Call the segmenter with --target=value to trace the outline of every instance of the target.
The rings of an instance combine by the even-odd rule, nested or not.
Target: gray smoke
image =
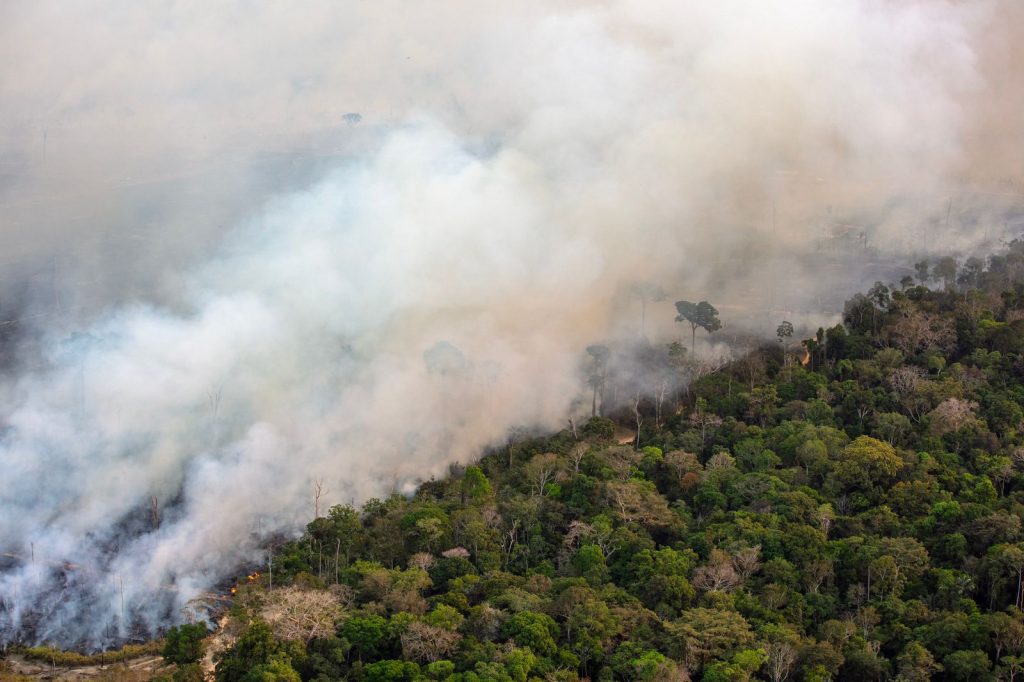
[[[982,250],[1018,227],[1022,133],[1012,126],[1023,89],[1014,71],[1021,10],[1011,3],[862,2],[518,2],[499,9],[469,2],[141,3],[112,0],[102,3],[9,2],[0,12],[0,220],[6,255],[2,280],[20,294],[11,306],[30,340],[0,385],[0,553],[0,636],[96,646],[180,619],[183,605],[243,564],[262,560],[261,541],[300,528],[312,515],[311,481],[323,479],[329,503],[355,501],[411,485],[503,438],[512,424],[559,428],[582,387],[575,372],[583,347],[611,335],[636,335],[637,310],[621,293],[630,280],[658,281],[671,296],[647,310],[651,338],[671,337],[675,298],[720,301],[726,322],[775,323],[784,310],[810,326],[834,310],[817,301],[889,271],[885,257]],[[439,347],[459,361],[441,368],[428,361]],[[165,513],[158,528],[148,514],[153,498]]]

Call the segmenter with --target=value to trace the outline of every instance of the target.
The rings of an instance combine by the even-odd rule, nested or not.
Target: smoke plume
[[[560,428],[582,386],[574,370],[587,343],[638,333],[639,309],[621,293],[632,280],[657,281],[670,295],[646,311],[651,340],[674,337],[672,300],[705,298],[720,305],[726,324],[773,327],[783,316],[809,325],[835,312],[834,298],[896,271],[893,258],[987,249],[1021,226],[1020,36],[1021,8],[1012,2],[618,1],[515,2],[500,7],[471,2],[142,3],[14,2],[0,9],[0,222],[5,253],[0,272],[0,311],[20,332],[0,383],[0,637],[96,647],[179,620],[184,604],[248,562],[262,561],[261,541],[302,527],[313,513],[311,482],[322,480],[328,503],[358,502],[437,474],[502,439],[513,424]]]

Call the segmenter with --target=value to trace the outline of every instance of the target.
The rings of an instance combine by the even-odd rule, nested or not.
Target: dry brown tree
[[[342,599],[336,591],[302,589],[295,586],[289,586],[266,594],[261,616],[270,626],[277,638],[289,641],[296,640],[306,642],[333,633],[336,622],[343,614]]]
[[[400,637],[403,656],[408,659],[423,663],[427,663],[447,658],[455,649],[461,639],[458,633],[417,621],[410,623]]]

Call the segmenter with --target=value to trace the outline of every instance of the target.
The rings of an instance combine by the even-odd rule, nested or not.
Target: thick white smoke
[[[469,2],[266,5],[179,2],[149,8],[137,3],[7,5],[0,35],[0,156],[11,258],[71,263],[55,288],[78,312],[49,305],[36,354],[3,382],[0,409],[0,551],[8,554],[0,580],[0,638],[14,639],[31,624],[36,638],[97,646],[129,631],[122,614],[155,627],[179,616],[179,607],[244,561],[258,560],[261,538],[300,527],[312,514],[311,480],[323,479],[329,503],[365,499],[471,458],[517,423],[558,426],[581,387],[573,371],[582,348],[616,328],[615,293],[630,279],[658,280],[676,297],[737,299],[769,282],[795,295],[821,277],[811,264],[828,220],[856,219],[876,246],[913,252],[922,246],[913,230],[931,229],[932,245],[979,242],[946,201],[987,181],[973,143],[1001,133],[999,105],[974,110],[968,102],[1011,80],[980,45],[1002,8],[995,3],[629,2],[516,3],[500,11]],[[462,353],[450,372],[429,366],[430,350],[445,341]],[[56,561],[76,563],[63,590],[52,581]],[[647,311],[655,328],[672,324],[668,305]],[[971,216],[1003,214],[971,193]],[[153,497],[166,512],[157,529],[147,513]]]

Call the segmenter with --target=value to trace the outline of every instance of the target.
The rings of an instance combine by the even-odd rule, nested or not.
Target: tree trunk
[[[642,423],[642,417],[639,408],[641,397],[638,391],[634,403],[634,411],[637,430],[635,440],[635,450],[639,450],[640,435],[640,431]]]

